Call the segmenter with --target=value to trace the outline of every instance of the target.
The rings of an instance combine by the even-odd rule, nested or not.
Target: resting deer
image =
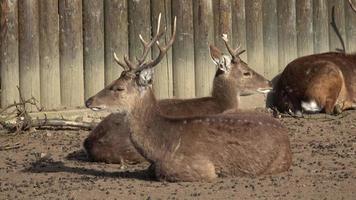
[[[221,113],[227,110],[235,110],[238,106],[238,91],[240,95],[249,95],[258,92],[267,93],[271,88],[270,82],[250,68],[247,64],[242,61],[238,63],[231,63],[231,58],[222,54],[220,50],[211,45],[210,50],[211,56],[213,60],[218,67],[214,78],[213,85],[212,96],[208,97],[191,99],[171,99],[161,100],[157,102],[161,113],[170,116],[195,116]],[[85,140],[84,145],[87,153],[92,160],[97,161],[102,161],[110,163],[122,163],[122,161],[132,164],[144,161],[144,159],[135,149],[129,139],[129,133],[124,114],[112,114],[103,120],[90,134]],[[111,87],[104,89],[108,93],[117,86],[113,85]],[[113,102],[108,107],[116,106],[116,102]],[[222,38],[227,44],[227,35]],[[121,65],[119,59],[115,56],[115,60]],[[146,47],[144,53],[148,48]]]
[[[292,114],[300,115],[304,112],[311,113],[319,112],[323,111],[328,114],[338,114],[344,110],[349,109],[356,108],[356,54],[350,54],[331,52],[326,53],[316,54],[298,58],[288,64],[282,73],[274,89],[274,105],[280,112],[288,112]],[[351,0],[348,0],[351,6],[356,13],[355,6],[352,5]]]
[[[157,179],[172,181],[192,181],[211,180],[219,176],[229,176],[273,174],[287,170],[291,163],[291,154],[289,141],[286,129],[276,120],[266,115],[247,112],[189,117],[171,117],[161,114],[151,87],[153,71],[153,67],[158,64],[174,41],[175,35],[175,24],[173,35],[165,47],[156,42],[160,38],[155,36],[150,43],[143,42],[145,47],[149,49],[155,42],[160,51],[159,56],[152,61],[144,62],[144,56],[135,64],[125,56],[125,63],[120,64],[125,70],[118,79],[97,94],[87,100],[86,104],[90,109],[98,110],[113,105],[117,111],[127,113],[127,121],[130,131],[130,140],[141,155],[147,159],[153,165]],[[240,64],[240,59],[236,50],[231,50],[232,56],[230,62],[220,63],[227,69],[232,64]],[[158,27],[157,35],[161,35]],[[113,88],[110,92],[106,88]]]

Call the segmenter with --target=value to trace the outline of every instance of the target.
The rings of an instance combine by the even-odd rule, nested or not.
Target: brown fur
[[[195,116],[220,113],[226,110],[233,109],[237,109],[238,105],[238,90],[245,95],[253,94],[259,89],[266,89],[270,87],[269,81],[254,71],[244,62],[233,63],[229,73],[223,73],[218,69],[214,78],[212,96],[208,97],[191,99],[168,99],[158,101],[158,106],[161,113],[165,115],[174,116]],[[132,163],[140,162],[144,160],[138,153],[134,154],[136,151],[129,140],[129,134],[127,124],[123,122],[125,117],[121,114],[114,114],[104,119],[89,135],[84,142],[84,146],[89,157],[95,161],[102,161],[110,163],[121,163],[121,161]],[[102,91],[101,94],[109,96],[113,94],[112,90],[120,86],[114,83]],[[113,101],[109,98],[107,99],[103,98],[102,101],[109,102],[107,107],[115,107],[117,101]],[[222,56],[220,51],[216,49],[211,51],[217,59]],[[93,102],[99,105],[100,102]]]
[[[103,90],[93,97],[87,105],[90,108],[106,107],[115,103],[115,109],[121,112],[127,112],[131,141],[140,154],[153,164],[157,178],[170,181],[193,181],[210,180],[220,176],[237,176],[246,175],[253,176],[278,173],[287,170],[291,164],[291,153],[287,130],[276,120],[268,116],[260,114],[247,112],[234,113],[196,117],[169,117],[161,114],[157,103],[150,86],[141,86],[137,84],[139,77],[129,73],[123,73],[113,84],[123,89],[113,97]]]
[[[288,64],[277,83],[274,92],[274,105],[282,112],[292,111],[294,113],[302,111],[301,102],[314,100],[321,109],[328,114],[337,113],[343,110],[354,108],[356,107],[356,54],[350,55],[342,53],[323,53],[302,57],[295,60]]]

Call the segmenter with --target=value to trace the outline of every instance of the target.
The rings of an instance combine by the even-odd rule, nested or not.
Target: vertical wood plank
[[[264,0],[263,5],[263,31],[264,35],[263,39],[264,47],[264,56],[265,76],[266,78],[271,79],[278,74],[279,67],[278,62],[278,28],[277,5],[277,0]]]
[[[318,53],[325,52],[329,51],[329,31],[328,26],[329,28],[328,14],[328,10],[327,1],[325,0],[313,0],[313,21],[314,41],[314,53]]]
[[[79,106],[83,105],[84,101],[84,89],[83,66],[83,53],[82,30],[82,0],[59,0],[60,30],[60,63],[61,91],[61,101],[64,106],[72,107]]]
[[[17,87],[15,86],[19,86],[19,72],[18,35],[18,0],[2,0],[0,6],[0,12],[1,17],[0,22],[0,57],[1,79],[1,107],[5,107],[13,103],[19,99]]]
[[[40,102],[40,79],[39,56],[39,18],[38,1],[24,0],[19,1],[19,54],[20,76],[20,87],[22,96],[25,100],[33,97]],[[36,107],[29,106],[30,110],[34,110]]]
[[[246,21],[245,4],[245,0],[235,0],[233,1],[232,10],[232,22],[233,20],[232,27],[232,44],[236,45],[240,44],[242,50],[246,50],[247,46],[246,35]],[[247,59],[248,53],[246,52],[239,56],[242,60],[247,61]]]
[[[194,10],[194,47],[195,69],[195,74],[196,96],[199,97],[207,96],[210,94],[212,86],[215,71],[215,67],[213,63],[210,58],[209,45],[214,43],[214,27],[211,25],[214,23],[213,12],[212,0],[198,0],[193,2]]]
[[[146,41],[150,40],[151,38],[151,30],[150,15],[151,17],[150,10],[150,0],[141,0],[139,1],[129,1],[129,54],[130,58],[134,63],[136,60],[136,56],[141,56],[142,52],[142,45],[139,39],[139,34],[141,34]],[[150,52],[147,57],[147,59],[150,59]]]
[[[282,0],[278,0],[278,26],[279,32],[278,30],[279,44],[279,68],[281,72],[287,64],[297,57],[297,41],[296,18],[296,7],[295,9],[296,1],[294,0],[287,0],[289,1]]]
[[[263,63],[264,59],[263,36],[263,25],[262,10],[263,0],[250,0],[246,2],[246,24],[247,40],[248,62],[250,67],[256,70],[259,74],[264,74],[264,67]]]
[[[173,55],[172,59],[173,63],[173,69],[174,91],[174,96],[180,98],[189,98],[195,96],[195,80],[194,57],[194,42],[193,19],[193,2],[189,0],[172,0],[172,8],[173,16],[177,16],[177,36],[175,41],[173,45]]]
[[[99,91],[104,88],[104,81],[105,77],[104,72],[104,5],[103,1],[91,0],[84,0],[83,3],[83,26],[84,30],[83,34],[84,38],[83,42],[84,42],[84,86],[85,88],[84,93],[86,99],[95,94]]]
[[[170,48],[164,58],[155,68],[155,73],[154,77],[153,86],[154,92],[156,97],[160,99],[165,98],[169,98],[173,96],[173,89],[172,56],[172,48]],[[161,40],[161,44],[165,44],[170,38],[172,31],[172,27],[171,0],[151,0],[151,22],[153,29],[154,35],[157,25],[157,21],[159,13],[162,13],[161,28],[167,27],[166,33]],[[152,48],[152,57],[154,58],[158,56],[159,50],[156,48]]]
[[[105,36],[105,85],[111,84],[110,83],[119,77],[123,69],[116,63],[113,57],[115,51],[119,59],[123,59],[124,54],[129,54],[128,41],[128,8],[127,1],[119,0],[104,0]]]
[[[313,4],[312,0],[299,0],[296,6],[297,28],[298,32],[297,33],[297,35],[298,57],[302,57],[301,56],[313,54],[314,50],[313,43]]]
[[[332,22],[332,8],[335,7],[335,22],[338,29],[345,43],[346,36],[345,31],[345,13],[344,9],[345,7],[344,2],[346,1],[340,0],[329,0],[328,3],[329,23]],[[341,42],[335,31],[331,25],[329,25],[329,50],[331,51],[335,51],[339,49],[343,50]]]
[[[222,34],[227,34],[230,44],[232,41],[232,9],[232,2],[229,0],[218,0],[220,1],[215,1],[214,10],[215,19],[214,25],[215,23],[215,44],[219,49],[228,54],[228,52],[226,48],[222,39]]]
[[[345,15],[346,19],[345,23],[346,23],[345,27],[346,35],[346,39],[345,43],[346,47],[346,52],[351,53],[356,53],[356,14],[351,8],[347,2],[346,1],[348,0],[345,0]],[[356,0],[352,1],[356,3]]]
[[[40,10],[39,12],[40,18],[39,24],[40,34],[40,76],[41,87],[40,91],[41,95],[41,102],[42,106],[46,109],[52,109],[57,108],[61,105],[60,84],[60,76],[59,53],[59,32],[58,28],[59,24],[58,11],[58,0],[40,0],[39,6]]]

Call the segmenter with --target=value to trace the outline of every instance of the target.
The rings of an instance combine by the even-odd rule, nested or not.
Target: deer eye
[[[253,75],[249,72],[244,72],[243,75],[247,77],[249,77]]]
[[[116,92],[125,90],[125,89],[120,87],[114,86],[110,88],[111,91],[115,91]]]

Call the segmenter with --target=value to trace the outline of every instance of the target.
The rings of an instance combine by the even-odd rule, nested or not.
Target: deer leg
[[[155,169],[156,177],[161,180],[168,181],[190,181],[188,182],[195,181],[210,181],[217,177],[213,163],[207,159],[203,158],[198,158],[194,157],[196,158],[173,159],[166,160],[159,163],[155,163]]]

